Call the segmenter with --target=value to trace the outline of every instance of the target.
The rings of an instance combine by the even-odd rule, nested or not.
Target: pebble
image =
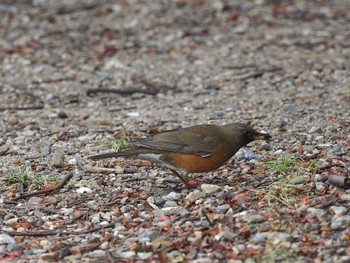
[[[279,244],[281,242],[285,242],[289,240],[291,236],[289,233],[279,232],[267,232],[269,239],[271,239],[274,244]]]
[[[135,256],[136,252],[132,251],[126,251],[128,252],[123,252],[119,253],[118,257],[119,256],[121,258],[130,258]]]
[[[178,200],[182,199],[182,195],[180,193],[174,192],[170,192],[168,195],[161,197],[165,200]]]
[[[18,247],[17,243],[13,242],[9,243],[8,243],[6,247],[6,250],[9,251],[14,251],[18,249]]]
[[[41,202],[43,198],[32,196],[34,197],[31,197],[28,201],[28,206],[30,207],[35,205],[39,205]]]
[[[322,217],[326,215],[326,211],[325,210],[312,207],[308,207],[310,208],[307,208],[308,215],[306,216],[314,216],[321,219]]]
[[[6,245],[12,243],[16,243],[15,239],[9,235],[5,234],[0,234],[0,245]]]
[[[137,255],[138,258],[142,260],[145,260],[151,257],[152,256],[152,252],[138,252]]]
[[[4,254],[6,253],[6,246],[4,245],[0,245],[0,257]]]
[[[258,159],[262,157],[262,155],[256,153],[250,150],[245,148],[244,150],[243,148],[243,158],[246,160],[254,160]]]
[[[312,126],[308,132],[309,133],[313,133],[320,132],[321,128],[320,127]]]
[[[165,212],[161,209],[157,209],[153,210],[153,213],[154,217],[157,217],[165,215]]]
[[[110,242],[106,241],[104,242],[100,245],[100,249],[103,249],[104,250],[108,248],[109,244],[109,243]]]
[[[346,201],[350,201],[350,194],[349,194],[343,193],[345,194],[340,194],[339,197],[341,200]]]
[[[331,210],[335,215],[340,216],[341,216],[347,213],[347,208],[342,206],[331,206],[330,208],[330,212]]]
[[[263,233],[257,232],[252,238],[251,240],[254,242],[259,242],[264,241],[268,238],[267,237],[266,233]]]
[[[77,189],[76,188],[76,192],[80,194],[89,193],[93,192],[92,191],[92,189],[88,187],[81,187]]]
[[[324,136],[316,136],[315,139],[317,141],[319,141],[324,140]]]
[[[11,225],[18,222],[18,218],[16,217],[12,218],[11,218],[4,221],[3,222],[4,225]]]
[[[34,215],[38,218],[42,219],[46,214],[44,213],[39,209],[35,209],[34,211]]]
[[[324,184],[323,182],[315,182],[315,186],[316,190],[320,191],[323,190]]]
[[[248,222],[251,223],[260,223],[265,221],[265,218],[263,216],[259,215],[250,215],[248,219]]]
[[[140,116],[140,112],[130,112],[126,114],[129,116],[132,117],[139,117]]]
[[[283,150],[281,149],[278,150],[274,152],[275,155],[279,155],[283,154]]]
[[[335,216],[332,218],[331,227],[333,229],[345,228],[349,226],[350,222],[350,215],[345,215],[347,216]]]
[[[178,205],[176,201],[171,200],[168,200],[164,203],[164,207],[178,207]]]
[[[196,259],[191,262],[195,263],[210,263],[214,261],[210,258],[198,258],[200,259]]]
[[[165,200],[161,198],[157,197],[155,197],[154,200],[154,204],[158,206],[162,206],[165,202]]]
[[[56,152],[53,157],[51,163],[52,166],[56,168],[63,168],[64,166],[64,156],[62,152]]]
[[[39,242],[41,247],[46,250],[50,249],[52,247],[52,243],[49,241],[44,239]]]
[[[205,194],[197,189],[195,189],[195,190],[187,195],[186,198],[187,199],[192,203],[200,199],[205,197]]]
[[[216,192],[219,192],[222,188],[221,186],[210,184],[202,184],[201,187],[202,192],[205,194],[212,194]]]
[[[63,119],[68,118],[68,117],[67,113],[63,111],[59,111],[57,116],[59,116],[57,117]]]
[[[50,262],[56,262],[58,261],[58,257],[59,255],[57,253],[53,252],[49,253],[44,253],[40,255],[40,260]]]

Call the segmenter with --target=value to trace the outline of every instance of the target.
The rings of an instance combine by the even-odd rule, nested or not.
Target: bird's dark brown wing
[[[176,152],[194,154],[202,156],[210,156],[215,147],[219,146],[225,142],[220,134],[220,127],[212,125],[199,125],[197,126],[163,132],[142,140],[132,142],[134,145],[150,149],[166,151],[172,152]]]

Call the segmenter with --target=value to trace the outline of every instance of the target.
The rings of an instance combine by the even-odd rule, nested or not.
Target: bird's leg
[[[187,188],[191,188],[191,186],[192,185],[188,184],[188,178],[181,175],[180,174],[180,173],[175,170],[171,169],[170,169],[185,185]]]

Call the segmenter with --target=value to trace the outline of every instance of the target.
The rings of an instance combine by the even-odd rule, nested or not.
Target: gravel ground
[[[349,176],[350,158],[350,2],[345,0],[323,1],[263,1],[185,0],[163,1],[105,0],[101,1],[3,0],[0,4],[0,135],[0,258],[14,261],[117,262],[350,262],[350,191],[336,187],[327,180],[331,176]],[[224,124],[231,122],[244,122],[273,135],[274,141],[253,143],[238,152],[231,162],[213,173],[193,175],[207,183],[189,191],[166,169],[136,160],[113,159],[96,162],[87,161],[86,156],[121,146],[113,137],[127,136],[142,137],[152,132],[204,123]],[[21,195],[55,186],[65,178],[68,183],[56,191],[26,197]],[[96,88],[124,90],[124,94],[96,92]]]

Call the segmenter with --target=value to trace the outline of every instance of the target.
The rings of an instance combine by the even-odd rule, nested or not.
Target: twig
[[[294,100],[310,100],[323,97],[324,94],[325,96],[326,92],[320,92],[320,93],[313,95],[299,96],[295,96],[290,99]]]
[[[109,109],[110,112],[114,112],[118,111],[127,110],[137,109],[137,107],[135,106],[131,106],[127,107],[121,107]]]
[[[343,188],[348,189],[350,188],[350,178],[343,176],[333,174],[328,177],[328,182],[333,185],[339,187]]]
[[[64,81],[72,81],[76,79],[76,78],[75,74],[74,76],[65,77],[55,78],[50,79],[52,78],[45,79],[38,81],[34,81],[31,83],[36,84],[46,83],[46,84],[59,82]]]
[[[0,111],[13,110],[32,110],[43,109],[44,107],[44,105],[35,105],[31,106],[21,106],[5,107],[0,107]]]
[[[92,173],[120,173],[120,170],[112,168],[99,167],[90,165],[85,165],[82,167],[84,171]]]
[[[58,231],[28,231],[20,232],[6,231],[2,231],[5,233],[11,236],[28,236],[41,237],[57,235],[81,235],[90,233],[98,231],[102,229],[115,227],[113,226],[116,224],[113,222],[106,225],[97,227],[96,228],[92,228],[88,230],[80,231],[62,231],[64,232]]]
[[[95,93],[102,93],[100,92],[109,93],[115,93],[119,94],[130,95],[136,93],[140,93],[152,95],[155,95],[159,93],[159,90],[142,89],[138,88],[119,89],[100,88],[96,88],[98,89],[88,89],[86,92],[88,96],[89,96]]]
[[[261,76],[265,73],[269,72],[273,72],[283,70],[283,68],[281,67],[270,67],[272,68],[262,69],[257,70],[254,72],[249,72],[244,74],[238,75],[233,77],[234,80],[245,80],[251,78],[256,78]]]
[[[321,167],[317,168],[317,171],[320,171],[328,169],[333,167],[337,167],[341,165],[339,163],[337,164],[327,164]]]
[[[9,150],[9,146],[5,145],[6,146],[0,147],[0,156],[5,155]]]
[[[142,181],[151,179],[154,180],[156,179],[146,176],[142,177],[135,177],[129,178],[125,180],[121,181],[124,183],[129,182]]]
[[[202,210],[204,211],[202,211],[210,226],[211,225],[212,226],[214,222],[213,221],[210,217],[210,215],[208,213],[210,212],[205,209]]]
[[[29,193],[24,194],[14,198],[9,201],[17,201],[17,200],[33,196],[37,195],[42,194],[50,193],[58,190],[62,188],[73,176],[73,172],[70,172],[63,178],[59,184],[54,187],[47,189],[37,191]]]

